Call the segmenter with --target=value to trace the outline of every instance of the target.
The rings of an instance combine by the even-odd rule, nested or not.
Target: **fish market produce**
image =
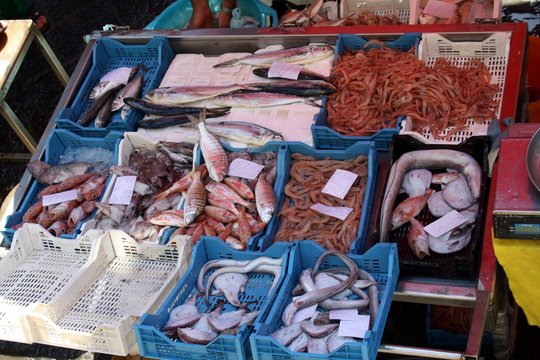
[[[174,126],[180,126],[191,123],[191,121],[188,114],[181,114],[179,115],[158,116],[152,115],[147,115],[137,123],[140,128],[156,129],[169,127]],[[215,111],[211,111],[214,109],[208,109],[206,114],[206,118],[211,118],[223,116],[229,113],[229,109]]]
[[[302,239],[315,240],[322,246],[329,250],[336,250],[342,253],[347,253],[357,235],[360,218],[363,210],[363,202],[366,189],[368,173],[368,160],[366,156],[359,156],[353,159],[345,160],[317,160],[311,157],[299,154],[293,154],[289,181],[285,187],[285,201],[279,213],[281,224],[274,241],[293,241]],[[321,192],[324,186],[337,169],[351,171],[359,176],[343,200]],[[310,208],[318,202],[328,206],[338,206],[349,207],[353,210],[344,221],[320,213]]]
[[[85,174],[93,168],[93,164],[89,163],[76,162],[67,164],[51,165],[39,160],[34,160],[27,163],[27,168],[34,178],[40,183],[50,185],[61,183],[74,176]]]
[[[344,26],[369,25],[400,25],[401,23],[396,15],[376,15],[375,13],[368,11],[364,11],[359,13],[354,13],[347,17],[344,22]]]
[[[389,230],[396,230],[410,222],[407,242],[413,253],[420,259],[430,255],[429,249],[437,253],[447,254],[458,251],[464,248],[470,242],[472,229],[476,219],[481,188],[482,171],[476,160],[466,153],[453,150],[422,150],[405,153],[393,164],[389,177],[381,210],[380,241],[386,241]],[[464,224],[436,238],[424,231],[425,222],[416,220],[426,206],[434,218],[441,217],[454,210],[459,211],[468,220]],[[400,188],[404,188],[409,197],[395,205]],[[458,173],[444,173],[448,168],[455,169]],[[438,171],[432,175],[427,173]]]
[[[449,16],[445,18],[435,16],[430,13],[428,9],[421,9],[421,13],[419,16],[419,24],[458,24],[463,23],[474,24],[477,19],[494,19],[493,8],[493,0],[467,0],[454,3],[455,4],[448,14]]]
[[[120,74],[119,77],[123,77],[122,73],[129,72],[128,78],[130,78],[138,72],[142,65],[131,68],[124,67],[113,70],[103,76],[100,81],[92,90],[90,94],[89,99],[93,101],[89,108],[79,117],[77,123],[83,126],[88,126],[94,119],[94,127],[101,128],[107,127],[111,119],[111,113],[116,111],[121,110],[121,119],[125,119],[130,109],[129,106],[125,105],[123,99],[126,97],[138,96],[142,88],[143,82],[143,73],[129,81],[126,85],[120,82],[113,80],[103,80],[114,78],[115,73]]]
[[[124,103],[133,108],[141,111],[147,114],[164,116],[185,115],[197,115],[202,113],[205,109],[204,107],[190,106],[168,105],[159,104],[146,100],[128,97],[129,98],[124,98]],[[218,116],[224,115],[228,112],[229,108],[226,107],[222,108],[206,108],[206,112],[214,114]]]
[[[244,85],[234,84],[235,85],[219,86],[181,86],[158,88],[151,91],[145,95],[145,99],[155,104],[166,105],[180,105],[199,101],[214,98],[218,96],[235,92],[242,90],[259,90],[259,89],[248,84]]]
[[[246,92],[244,93],[237,93],[219,96],[213,99],[213,103],[219,106],[237,108],[253,108],[277,106],[287,105],[295,103],[304,103],[311,106],[318,107],[321,106],[313,101],[303,97],[292,95],[264,92]]]
[[[271,141],[283,141],[283,135],[272,130],[253,123],[236,121],[221,121],[219,122],[206,122],[205,127],[209,132],[222,139],[233,141],[245,144],[249,146],[253,146],[260,147]]]
[[[242,65],[250,65],[260,67],[269,67],[275,62],[283,62],[297,64],[307,64],[317,62],[327,58],[333,54],[333,50],[332,46],[326,45],[308,45],[306,46],[272,51],[268,51],[247,56],[239,59],[235,59],[214,65],[213,68],[221,68]]]
[[[95,217],[96,221],[95,229],[121,229],[138,241],[148,240],[155,241],[164,226],[171,226],[175,222],[183,222],[183,211],[178,215],[179,210],[175,210],[182,199],[182,192],[186,192],[193,181],[193,145],[185,143],[159,142],[154,146],[149,146],[137,148],[130,154],[126,166],[112,166],[110,171],[118,176],[137,176],[133,193],[129,205],[95,203],[99,210]],[[199,171],[204,174],[206,170],[203,166]]]
[[[329,81],[328,77],[326,77],[318,73],[302,68],[299,73],[298,78],[298,80],[318,80],[327,82]],[[252,72],[256,75],[260,77],[267,78],[269,78],[269,68],[255,68]]]
[[[273,185],[275,181],[277,156],[273,152],[253,154],[246,152],[226,153],[227,162],[231,162],[234,158],[241,158],[266,166],[255,180],[250,180],[229,176],[225,176],[220,183],[210,179],[205,179],[206,172],[201,178],[205,185],[201,189],[201,183],[192,180],[180,186],[173,185],[170,189],[154,196],[155,199],[165,199],[172,194],[187,190],[184,210],[170,211],[164,212],[149,220],[154,224],[176,226],[180,228],[172,235],[191,235],[194,243],[203,235],[216,236],[233,248],[239,250],[245,250],[251,237],[264,230],[267,224],[271,219],[277,205]],[[204,166],[209,167],[207,158]]]
[[[260,91],[272,93],[286,94],[304,97],[318,97],[334,93],[336,90],[334,86],[326,81],[316,80],[279,80],[263,83],[253,83],[249,86],[257,87]]]
[[[446,58],[437,58],[432,68],[416,58],[414,48],[406,52],[390,48],[380,42],[372,40],[365,47],[378,43],[381,47],[355,51],[345,51],[339,58],[331,73],[331,81],[338,91],[328,96],[327,108],[328,114],[328,125],[333,129],[345,135],[361,136],[371,135],[381,129],[395,127],[397,118],[402,115],[411,116],[414,131],[421,131],[425,128],[429,129],[436,138],[446,138],[466,128],[466,121],[473,118],[478,124],[497,117],[495,112],[499,104],[493,98],[500,90],[498,85],[490,84],[492,76],[484,63],[477,59],[470,60],[461,67],[453,66]],[[442,132],[450,126],[456,127],[443,137]]]
[[[250,286],[250,273],[260,273],[274,275],[273,283],[268,292],[269,296],[280,279],[283,259],[262,256],[252,260],[240,261],[229,259],[210,260],[199,271],[197,283],[197,292],[188,298],[185,303],[178,306],[171,310],[168,321],[163,328],[164,333],[174,339],[178,337],[182,342],[206,345],[222,334],[236,335],[242,326],[252,324],[258,316],[258,311],[249,311],[250,302],[241,303],[240,294],[247,291]],[[205,304],[209,305],[209,295],[225,297],[218,300],[215,308],[211,312],[200,313],[196,304],[203,299],[199,299],[199,293],[205,293]],[[213,269],[215,269],[208,277],[208,272]]]
[[[331,320],[329,316],[329,310],[346,309],[351,309],[370,316],[370,326],[372,326],[378,312],[379,302],[377,284],[371,275],[346,256],[334,251],[326,251],[319,258],[314,268],[302,271],[296,287],[292,292],[299,297],[293,299],[285,308],[282,315],[283,326],[274,332],[270,336],[291,351],[324,354],[330,353],[347,341],[359,341],[354,338],[346,338],[338,336],[338,329],[340,320]],[[335,255],[345,264],[347,268],[330,268],[322,271],[318,270],[321,264],[329,255]],[[313,305],[317,305],[317,309],[311,319],[295,321],[294,317],[297,312]]]

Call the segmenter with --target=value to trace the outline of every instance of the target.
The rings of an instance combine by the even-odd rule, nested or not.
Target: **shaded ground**
[[[77,1],[67,0],[44,0],[40,1],[31,1],[32,11],[38,10],[47,16],[51,27],[43,34],[70,76],[72,73],[86,45],[83,40],[83,36],[101,28],[106,24],[129,25],[133,28],[142,28],[174,0],[132,0],[128,1],[108,0]],[[40,138],[64,89],[37,48],[32,45],[9,92],[6,100],[36,140]],[[111,356],[84,353],[84,352],[39,345],[30,345],[0,341],[0,357],[4,355],[66,359],[107,359]],[[3,163],[0,166],[0,200],[4,199],[9,190],[17,184],[25,168],[25,164]],[[2,120],[0,124],[0,134],[5,134],[0,142],[0,152],[26,152],[25,148],[8,125]]]

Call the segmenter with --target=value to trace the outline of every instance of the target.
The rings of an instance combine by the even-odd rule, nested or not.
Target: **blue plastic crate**
[[[377,152],[373,143],[365,141],[361,141],[356,143],[345,150],[317,150],[301,142],[291,142],[287,143],[287,152],[283,154],[285,158],[284,165],[281,172],[284,173],[284,179],[283,190],[289,179],[289,173],[292,163],[291,154],[298,153],[313,157],[317,159],[327,159],[344,160],[354,158],[360,155],[366,155],[368,158],[368,176],[363,204],[363,208],[357,235],[351,246],[350,253],[355,254],[360,252],[364,247],[371,210],[371,206],[375,190],[375,185],[377,176],[378,164]],[[275,234],[279,228],[281,223],[277,215],[275,218],[275,229],[271,236],[261,238],[259,242],[259,250],[265,250],[272,242]],[[278,205],[281,209],[285,196],[284,191],[281,191],[278,201]]]
[[[313,268],[318,258],[325,250],[313,241],[301,241],[296,243],[291,251],[288,269],[288,274],[270,311],[264,321],[256,325],[254,333],[250,337],[251,347],[254,360],[300,360],[321,359],[344,360],[362,360],[375,359],[377,354],[390,308],[393,295],[396,287],[399,271],[397,248],[395,244],[377,244],[362,255],[348,255],[353,261],[363,269],[369,272],[378,283],[379,297],[379,311],[374,321],[372,329],[367,332],[364,339],[360,342],[349,342],[330,354],[313,354],[292,352],[269,336],[272,333],[282,326],[282,312],[292,300],[292,290],[297,285],[302,271],[308,268]],[[336,256],[330,256],[322,264],[322,269],[337,267],[343,267],[343,264]]]
[[[323,100],[321,112],[314,117],[314,123],[311,128],[314,142],[314,146],[318,149],[345,149],[360,140],[371,141],[375,143],[377,151],[388,152],[392,141],[393,136],[398,134],[400,130],[403,117],[397,118],[397,127],[383,129],[371,136],[350,136],[341,134],[327,126],[326,96]],[[338,35],[338,37],[335,48],[334,61],[335,65],[339,56],[346,50],[359,50],[363,49],[368,40],[355,35],[348,34]],[[407,33],[392,41],[384,42],[391,48],[407,51],[413,47],[418,49],[421,33]],[[378,45],[367,46],[368,49]]]
[[[115,165],[118,157],[117,153],[119,143],[122,137],[122,132],[110,132],[103,138],[89,138],[81,137],[66,130],[56,129],[48,138],[45,152],[44,161],[52,165],[58,164],[60,159],[67,147],[79,148],[80,147],[89,147],[93,148],[100,147],[113,152],[112,158]],[[46,186],[32,179],[32,183],[17,211],[8,217],[6,223],[6,227],[1,231],[5,239],[10,245],[15,232],[11,227],[22,222],[22,218],[28,208],[38,201],[38,195]],[[60,237],[64,238],[73,239],[80,233],[81,226],[88,220],[94,216],[95,210],[86,220],[80,223],[72,234],[65,234]],[[106,183],[108,184],[110,180],[110,176]]]
[[[178,29],[182,29],[188,24],[193,12],[193,8],[190,0],[179,0],[173,3],[147,25],[144,29],[149,30]],[[250,16],[261,22],[260,27],[267,27],[271,26],[277,29],[278,25],[278,19],[277,12],[273,9],[267,6],[259,0],[238,0],[237,7],[240,8],[243,16]],[[221,9],[222,0],[210,0],[209,3],[212,13],[217,14]],[[271,24],[267,24],[267,17],[271,17]]]
[[[285,169],[287,146],[285,142],[269,142],[262,147],[250,149],[238,149],[223,145],[226,152],[247,151],[254,153],[273,152],[277,153],[277,174],[274,186],[274,192],[275,192],[278,205],[283,201],[284,194],[283,190],[286,183],[286,179]],[[265,249],[270,245],[275,234],[279,226],[277,218],[277,211],[275,211],[273,217],[264,230],[250,238],[246,248],[249,250],[260,251]],[[196,158],[197,165],[204,163],[200,147],[198,147]],[[261,242],[268,245],[261,249],[258,247]]]
[[[195,345],[173,340],[163,334],[161,330],[167,322],[170,311],[177,306],[181,305],[192,295],[197,292],[196,285],[198,274],[203,265],[210,260],[219,259],[251,260],[260,256],[267,256],[275,258],[283,257],[281,279],[271,294],[267,293],[274,279],[272,275],[250,273],[248,282],[244,293],[240,295],[240,302],[254,302],[248,307],[250,311],[259,310],[259,314],[254,324],[264,318],[277,296],[282,283],[287,273],[289,251],[292,245],[288,244],[276,244],[263,253],[233,250],[220,240],[204,237],[194,247],[189,268],[175,288],[160,307],[155,314],[144,314],[139,323],[135,324],[135,332],[139,350],[142,356],[152,358],[194,360],[205,359],[218,360],[232,360],[249,358],[249,335],[254,326],[243,326],[236,335],[221,335],[207,345]],[[202,296],[197,299],[197,306],[201,312],[205,312],[214,307],[218,300],[224,298],[220,296],[209,296],[210,305],[206,305]],[[224,311],[236,310],[236,307],[226,303]]]
[[[86,126],[80,126],[77,122],[80,116],[91,106],[92,102],[89,98],[90,93],[104,75],[110,71],[124,66],[131,67],[141,64],[148,68],[143,77],[144,82],[141,94],[143,95],[159,85],[174,57],[174,53],[166,37],[155,37],[145,45],[126,45],[116,40],[108,38],[99,39],[94,46],[92,57],[93,64],[75,98],[70,107],[61,110],[56,120],[57,126],[62,129],[66,129],[84,137],[102,137],[110,131],[124,131],[135,130],[138,122],[145,114],[136,110],[131,110],[124,121],[120,118],[120,110],[112,114],[111,123],[105,128],[95,128],[93,122]]]

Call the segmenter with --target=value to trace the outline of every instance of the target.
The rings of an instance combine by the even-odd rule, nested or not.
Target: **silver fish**
[[[92,90],[89,96],[89,99],[94,100],[96,100],[112,89],[116,89],[120,88],[123,84],[117,82],[111,81],[105,81],[97,84]]]
[[[232,92],[243,90],[257,90],[259,89],[243,85],[235,84],[234,85],[218,86],[182,86],[158,88],[151,91],[145,95],[145,99],[150,101],[155,104],[168,105],[177,105],[197,102],[202,100],[214,98],[219,95],[228,94]]]
[[[116,91],[123,85],[118,83],[116,86],[109,89],[102,95],[95,99],[95,100],[89,108],[87,108],[77,121],[78,124],[85,126],[89,124],[91,120],[95,118],[109,98],[113,96]]]
[[[113,100],[112,96],[109,96],[107,100],[97,115],[94,122],[94,126],[97,128],[102,128],[106,127],[111,119],[111,108],[113,101]]]
[[[306,98],[292,95],[280,94],[264,92],[248,92],[246,93],[237,93],[215,97],[212,102],[218,106],[240,108],[254,108],[278,106],[287,105],[295,103],[304,103],[311,106],[317,107],[321,107],[320,105]]]
[[[442,198],[442,193],[443,192],[439,191],[432,194],[427,201],[428,207],[432,215],[436,217],[441,217],[452,211],[454,209]]]
[[[206,122],[205,126],[208,131],[221,138],[246,144],[246,145],[261,146],[271,141],[283,141],[283,135],[272,130],[252,123],[236,121],[221,121],[219,122]]]
[[[415,169],[417,170],[412,170],[406,173],[403,180],[402,187],[409,197],[414,197],[424,195],[429,188],[432,181],[432,174],[429,170],[423,169]]]
[[[305,64],[317,62],[329,57],[335,52],[332,47],[328,45],[309,45],[300,47],[271,51],[250,55],[239,59],[235,59],[217,64],[212,67],[217,68],[229,67],[243,64],[261,67],[268,67],[275,62],[284,62],[296,64]]]
[[[405,173],[410,170],[422,168],[451,168],[459,170],[466,178],[474,199],[479,199],[481,191],[481,182],[482,170],[478,163],[474,158],[467,154],[459,151],[443,149],[435,150],[423,150],[413,151],[403,154],[392,166],[383,199],[383,203],[381,207],[381,216],[379,237],[379,241],[383,242],[387,241],[390,222],[395,201],[401,187]]]
[[[446,203],[456,210],[463,210],[470,207],[478,200],[474,198],[468,185],[467,180],[464,175],[460,174],[456,180],[449,182],[447,186],[442,190],[442,197]]]
[[[61,183],[74,176],[85,174],[91,170],[94,164],[80,162],[78,163],[72,163],[56,165],[51,165],[39,160],[34,160],[27,163],[27,168],[34,178],[43,184],[51,185]]]
[[[141,89],[143,82],[143,75],[139,75],[127,83],[118,93],[114,99],[112,103],[112,111],[116,111],[121,109],[125,105],[123,99],[127,97],[137,97]]]

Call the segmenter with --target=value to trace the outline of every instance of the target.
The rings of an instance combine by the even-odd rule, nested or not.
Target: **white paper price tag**
[[[454,209],[452,211],[430,224],[424,227],[425,231],[431,235],[437,238],[463,224],[469,220]]]
[[[346,337],[363,338],[368,330],[369,326],[370,316],[368,315],[358,315],[356,319],[352,320],[341,320],[338,329],[338,336]]]
[[[47,206],[56,204],[77,199],[77,190],[69,190],[67,191],[49,195],[44,195],[42,200],[42,204],[43,206]]]
[[[260,172],[264,169],[264,165],[261,165],[254,162],[239,158],[236,158],[230,163],[228,173],[229,176],[234,176],[252,180],[257,178]]]
[[[350,172],[345,170],[337,169],[328,181],[322,190],[322,193],[328,194],[336,197],[342,199],[346,196],[358,176],[357,174]]]
[[[337,218],[344,221],[353,210],[352,208],[346,207],[332,207],[319,203],[312,205],[310,208],[320,213]]]
[[[282,78],[294,80],[297,80],[301,70],[302,70],[302,66],[287,63],[283,62],[274,62],[270,67],[268,73],[268,78]]]
[[[131,203],[131,198],[133,194],[134,189],[137,178],[137,176],[119,176],[116,180],[110,197],[108,202],[109,204],[128,205]]]

